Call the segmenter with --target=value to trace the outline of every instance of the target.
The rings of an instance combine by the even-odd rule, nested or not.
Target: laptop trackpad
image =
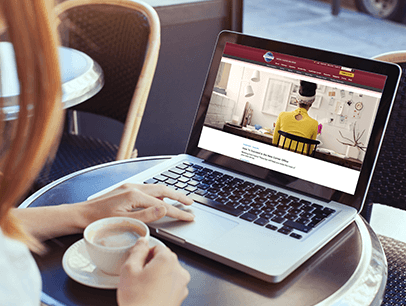
[[[230,220],[199,208],[195,204],[190,210],[196,216],[193,222],[185,222],[166,217],[153,223],[154,226],[170,234],[185,240],[188,242],[194,243],[200,245],[205,245],[209,244],[214,240],[218,238],[239,224],[238,222]]]

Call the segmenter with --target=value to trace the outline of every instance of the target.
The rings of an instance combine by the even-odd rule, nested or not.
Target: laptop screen
[[[199,131],[195,144],[197,155],[217,164],[232,168],[279,185],[329,200],[340,198],[362,202],[360,189],[365,191],[374,162],[364,165],[368,154],[376,155],[380,141],[371,141],[379,139],[386,121],[381,112],[389,114],[391,98],[382,106],[382,98],[390,76],[371,68],[371,63],[362,67],[353,59],[349,60],[318,51],[308,58],[309,49],[285,44],[276,44],[265,49],[226,38],[214,59],[208,77],[210,90],[205,89],[202,101]],[[300,144],[281,135],[281,130],[300,137],[316,140],[315,144]],[[307,86],[312,87],[310,94],[305,92]]]

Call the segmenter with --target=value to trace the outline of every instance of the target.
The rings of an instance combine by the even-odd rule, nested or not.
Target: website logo
[[[266,62],[269,63],[273,60],[274,60],[274,57],[272,53],[270,52],[268,52],[264,54],[263,57]]]

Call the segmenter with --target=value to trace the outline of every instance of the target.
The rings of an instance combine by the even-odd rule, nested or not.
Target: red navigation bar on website
[[[263,50],[231,43],[227,43],[224,50],[224,55],[238,58],[258,63],[258,64],[269,65],[283,69],[287,69],[294,70],[301,73],[336,81],[350,83],[364,87],[372,88],[379,91],[382,91],[387,77],[372,73],[340,66],[323,62],[311,60],[270,51]]]

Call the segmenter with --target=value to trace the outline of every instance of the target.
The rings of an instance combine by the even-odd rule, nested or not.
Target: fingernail
[[[159,207],[155,207],[155,214],[157,217],[161,217],[162,215],[166,214],[166,211],[165,207],[161,206]]]

